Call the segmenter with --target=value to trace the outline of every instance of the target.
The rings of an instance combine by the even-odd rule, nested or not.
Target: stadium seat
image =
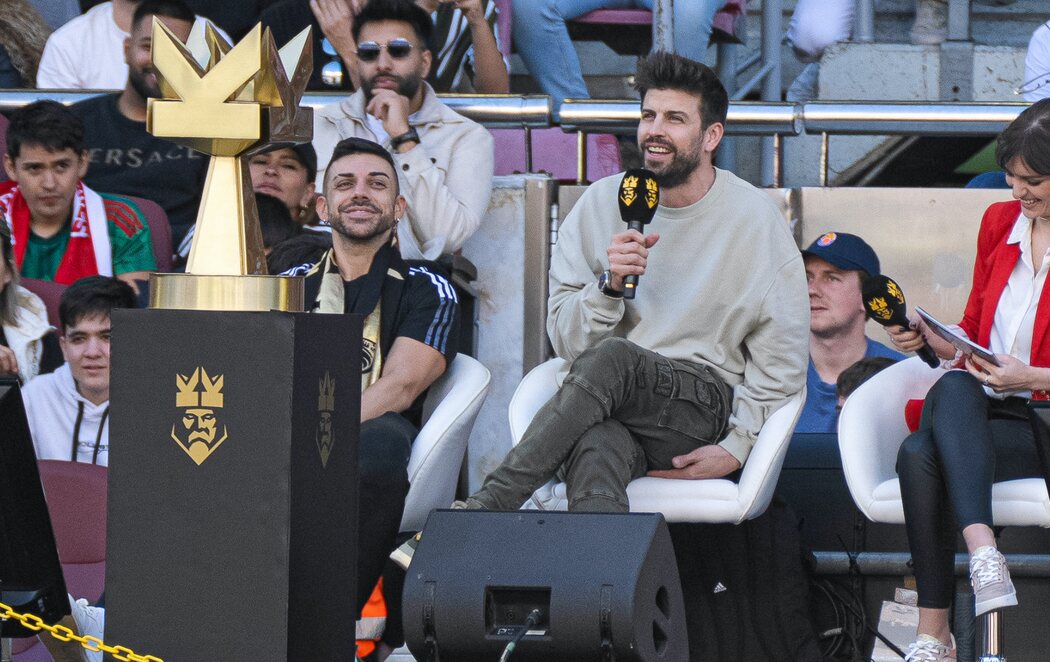
[[[401,527],[401,531],[417,531],[422,529],[428,515],[434,508],[447,508],[453,501],[468,440],[475,421],[489,389],[490,373],[480,362],[463,354],[457,354],[446,373],[431,385],[424,404],[423,425],[413,444],[408,469],[410,487],[406,500]]]
[[[108,472],[105,467],[83,463],[46,460],[38,464],[67,589],[74,598],[85,598],[91,603],[97,601],[103,592],[105,571]],[[46,662],[52,659],[36,637],[14,640],[12,648],[14,662]]]
[[[651,11],[644,9],[600,9],[588,13],[571,22],[580,26],[573,32],[583,38],[598,38],[620,53],[624,54],[645,52],[651,46],[651,37],[648,31],[639,34],[634,38],[624,38],[624,34],[630,34],[638,26],[651,27],[653,16]],[[740,31],[739,18],[746,15],[746,0],[727,0],[725,6],[717,12],[713,20],[710,43],[741,43],[738,33]]]
[[[172,262],[173,251],[170,225],[165,211],[160,205],[148,199],[131,196],[125,196],[136,204],[146,218],[150,231],[153,251],[159,272],[171,272]]]
[[[566,133],[558,127],[546,129],[536,129],[532,130],[533,172],[547,172],[555,179],[563,181],[575,181],[577,177],[576,134]],[[586,177],[589,182],[620,172],[622,168],[618,142],[615,136],[608,134],[590,134],[588,138]],[[524,172],[526,164],[525,151],[525,131],[520,129],[492,129],[492,133],[495,143],[495,175],[506,175]]]
[[[806,397],[803,391],[791,398],[767,419],[736,483],[727,479],[693,480],[644,477],[631,481],[627,489],[631,512],[661,512],[668,522],[711,523],[739,523],[764,513],[772,498],[794,428]],[[513,443],[518,444],[535,414],[557,390],[557,374],[565,361],[556,357],[536,367],[526,375],[513,395],[509,408],[509,417]],[[527,507],[545,510],[565,510],[567,506],[566,487],[564,483],[553,480],[535,492]]]
[[[35,279],[23,278],[19,281],[21,285],[41,298],[45,305],[47,310],[48,319],[51,325],[58,329],[60,334],[62,333],[62,327],[59,316],[59,304],[62,294],[68,286],[50,281],[46,281]]]

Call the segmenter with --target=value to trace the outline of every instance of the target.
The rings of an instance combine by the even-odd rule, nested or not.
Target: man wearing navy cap
[[[861,359],[868,357],[886,357],[896,360],[903,359],[902,355],[865,336],[866,314],[861,294],[863,279],[880,274],[879,260],[873,249],[857,235],[829,232],[814,241],[803,253],[808,285],[811,321],[810,336],[810,356],[807,379],[807,399],[795,432],[818,433],[835,432],[837,421],[836,381],[840,373]]]

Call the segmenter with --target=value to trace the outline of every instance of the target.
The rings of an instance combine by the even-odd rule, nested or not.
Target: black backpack
[[[798,516],[782,498],[775,497],[765,514],[739,525],[717,524],[671,524],[670,530],[677,557],[685,600],[690,657],[693,662],[823,662],[810,613],[809,579],[805,567],[806,555],[800,541]]]

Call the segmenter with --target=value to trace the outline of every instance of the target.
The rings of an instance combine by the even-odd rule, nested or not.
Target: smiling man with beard
[[[400,193],[392,156],[378,144],[360,138],[348,138],[336,144],[317,206],[319,216],[331,225],[333,247],[316,263],[288,271],[288,275],[305,275],[305,299],[313,313],[359,313],[365,317],[361,361],[361,424],[358,456],[359,495],[358,610],[363,606],[380,576],[387,555],[393,549],[408,489],[407,465],[412,445],[419,428],[423,401],[430,385],[443,374],[454,357],[457,344],[457,302],[453,288],[436,266],[426,261],[403,261],[393,242],[397,226],[406,213],[408,203]],[[346,433],[333,429],[335,437]]]
[[[124,90],[120,93],[91,98],[70,107],[85,123],[85,140],[91,162],[84,180],[89,186],[98,190],[140,197],[155,201],[165,210],[172,228],[173,246],[178,246],[181,239],[195,220],[208,163],[207,158],[189,148],[155,137],[146,131],[147,98],[161,96],[150,58],[153,17],[159,18],[183,42],[187,38],[194,22],[194,13],[180,0],[144,0],[134,11],[131,33],[125,41],[124,51],[129,73]]]
[[[619,175],[591,184],[560,226],[551,261],[547,330],[556,353],[570,365],[557,393],[538,411],[520,441],[464,505],[469,508],[515,510],[556,473],[566,481],[569,511],[629,511],[627,483],[644,475],[683,479],[736,478],[765,420],[805,386],[808,329],[807,294],[802,259],[784,219],[766,195],[729,172],[714,167],[711,159],[722,137],[728,104],[725,88],[708,67],[677,55],[657,51],[640,62],[636,77],[642,105],[637,142],[660,184],[660,203],[647,235],[625,228],[618,211]],[[633,300],[623,299],[625,276],[644,275]]]
[[[410,0],[371,0],[354,19],[353,35],[357,48],[357,70],[362,87],[342,102],[319,109],[315,114],[313,143],[318,155],[318,183],[323,185],[333,148],[340,139],[352,136],[378,142],[391,152],[401,189],[408,203],[408,212],[396,232],[403,257],[432,259],[459,250],[478,227],[490,201],[494,162],[492,137],[483,127],[460,115],[441,102],[425,79],[432,65],[431,41],[433,28],[429,14]]]

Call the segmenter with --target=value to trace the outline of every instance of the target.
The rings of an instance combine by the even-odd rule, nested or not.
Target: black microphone
[[[862,293],[865,309],[869,318],[883,326],[892,326],[897,325],[908,328],[910,323],[907,317],[906,301],[901,289],[894,280],[884,275],[878,275],[867,279]],[[940,361],[931,347],[927,343],[917,350],[916,354],[928,365],[935,368],[940,365]]]
[[[644,233],[644,226],[654,218],[659,202],[659,187],[654,173],[647,169],[636,168],[625,171],[619,187],[618,200],[621,219],[628,224],[628,228]],[[638,281],[638,275],[628,275],[624,282],[624,299],[634,299]]]

